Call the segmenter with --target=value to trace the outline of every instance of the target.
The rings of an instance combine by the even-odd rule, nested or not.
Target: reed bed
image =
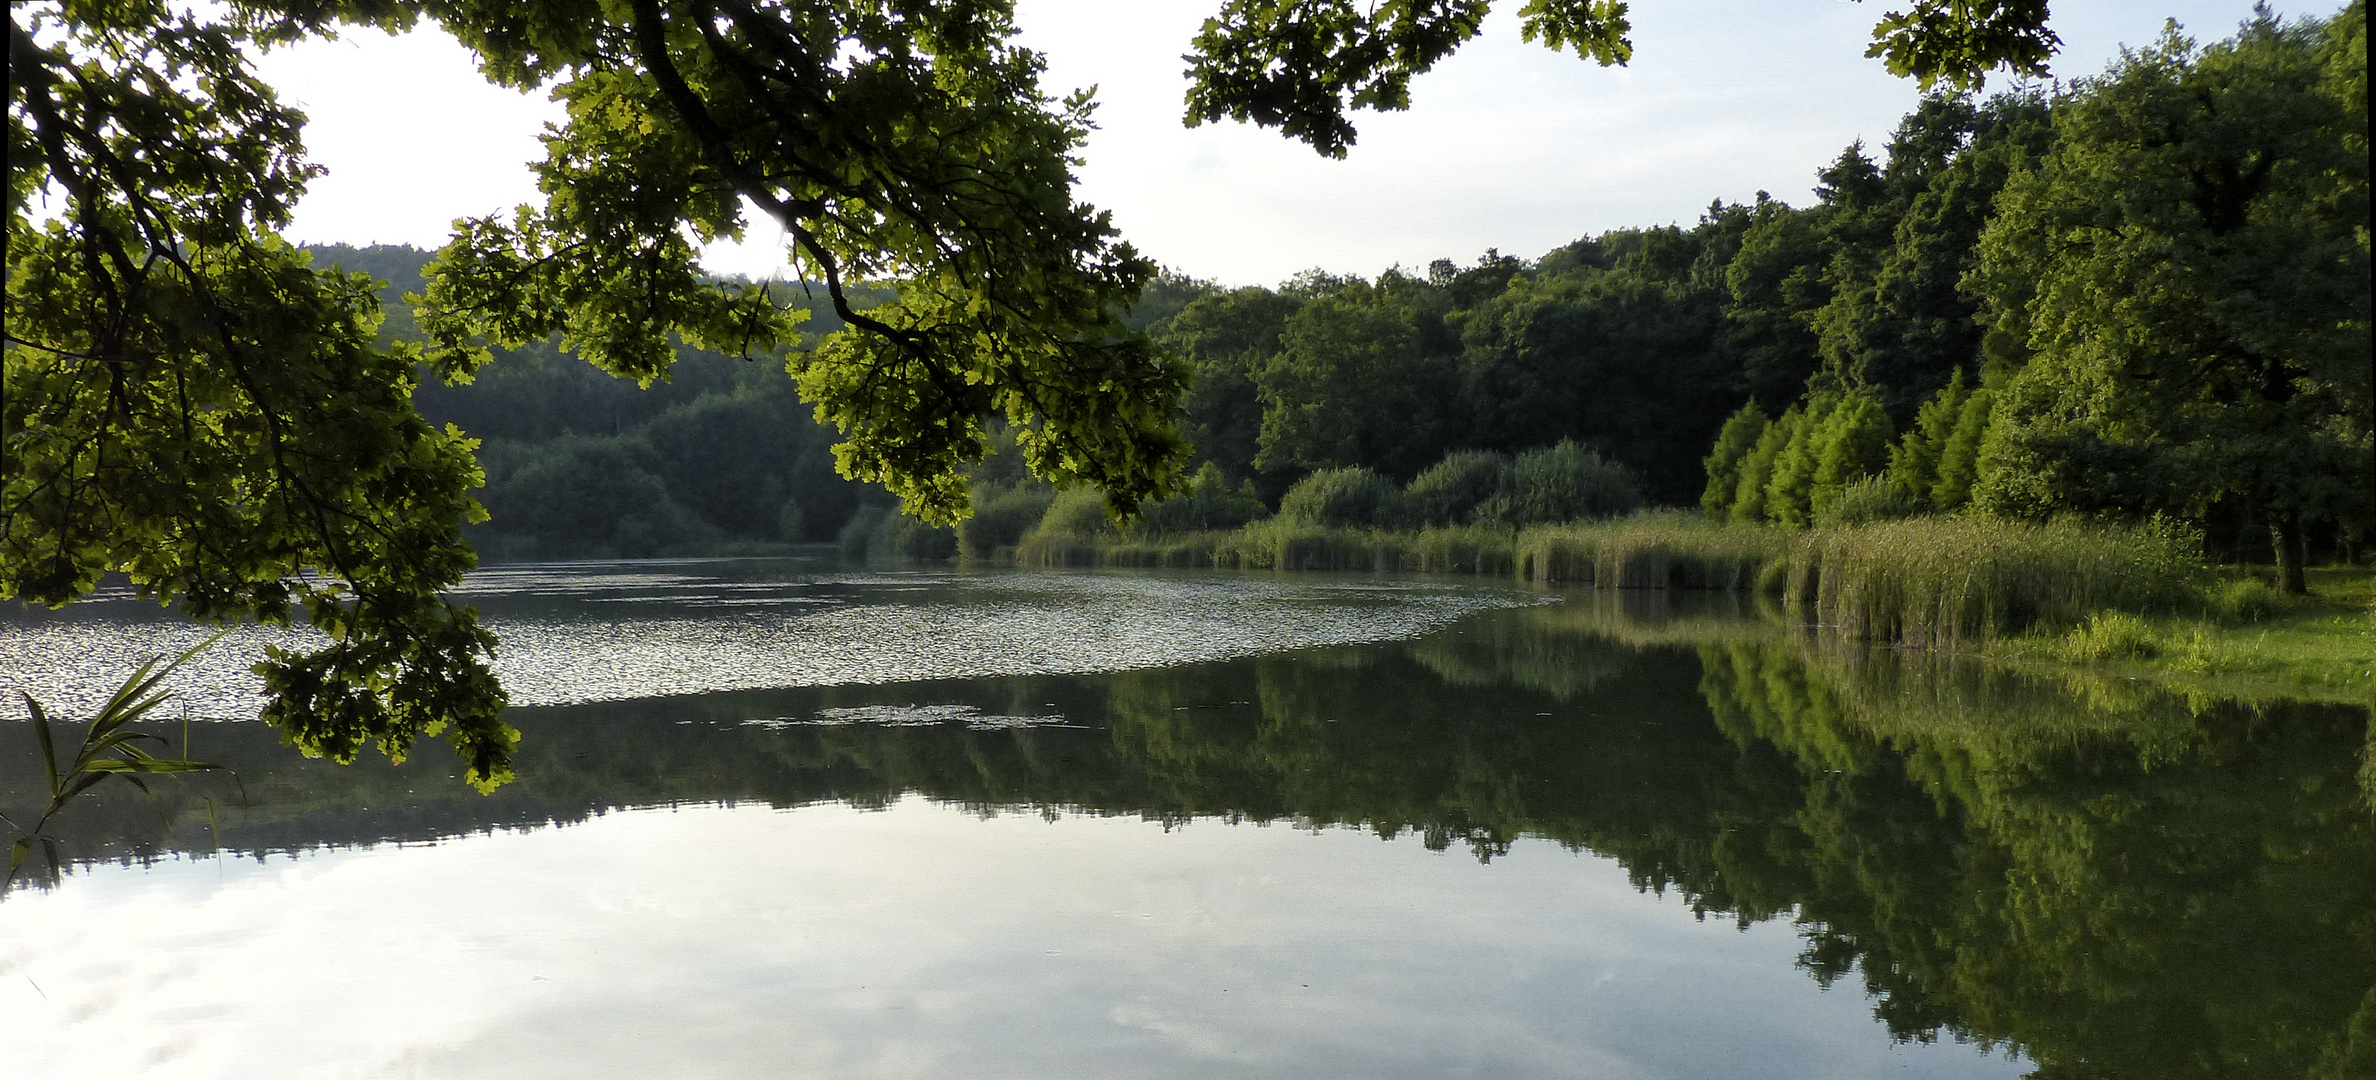
[[[1693,512],[1653,511],[1622,518],[1529,529],[1518,538],[1520,575],[1539,582],[1559,582],[1603,588],[1673,588],[1747,591],[1757,586],[1761,573],[1803,542],[1803,536],[1767,526],[1719,524]]]
[[[1330,527],[1277,518],[1230,530],[1166,538],[1082,537],[1034,533],[1016,550],[1018,563],[1046,567],[1210,567],[1304,571],[1424,571],[1503,576],[1605,589],[1709,590],[1771,597],[1799,620],[1847,639],[1931,649],[1958,649],[2033,630],[2080,626],[2103,611],[2157,614],[2203,606],[2208,575],[2198,534],[2162,522],[2139,526],[2061,521],[2039,524],[1965,516],[1931,516],[1832,526],[1799,532],[1767,526],[1717,523],[1690,511],[1652,511],[1615,519],[1512,531],[1485,527],[1437,528],[1415,533]]]
[[[1018,564],[1033,567],[1208,567],[1305,571],[1413,571],[1505,576],[1515,573],[1514,532],[1483,527],[1433,528],[1414,533],[1337,528],[1273,519],[1229,531],[1196,533],[1173,537],[1088,539],[1038,533],[1025,537],[1014,553]]]
[[[2138,526],[2060,521],[2041,524],[1963,516],[1916,517],[1795,532],[1762,526],[1720,525],[1689,513],[1661,512],[1608,521],[1530,530],[1519,538],[1521,573],[1534,580],[1613,588],[1715,589],[1773,594],[1799,616],[1842,637],[1923,648],[1952,649],[2035,628],[2079,625],[2098,612],[2162,613],[2201,604],[2206,576],[2198,535],[2163,523]]]
[[[2079,625],[2098,612],[2162,613],[2200,604],[2206,575],[2199,538],[2179,528],[2061,521],[2040,524],[1961,516],[1912,518],[1811,531],[1782,556],[1777,573],[1784,603],[1843,637],[1935,649],[1953,649],[2036,628]]]

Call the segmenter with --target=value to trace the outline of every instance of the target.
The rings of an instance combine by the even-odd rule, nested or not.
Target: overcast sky
[[[1526,258],[1606,228],[1692,222],[1711,200],[1748,201],[1759,189],[1799,205],[1810,199],[1813,172],[1853,139],[1877,147],[1916,99],[1916,89],[1862,56],[1873,22],[1897,4],[1825,0],[1635,0],[1634,62],[1610,69],[1519,41],[1514,0],[1498,4],[1482,37],[1415,82],[1410,112],[1354,115],[1361,137],[1346,161],[1328,160],[1270,130],[1225,123],[1188,131],[1180,125],[1187,42],[1220,0],[1020,0],[1021,42],[1047,56],[1049,93],[1097,85],[1100,129],[1090,141],[1077,195],[1113,213],[1126,238],[1167,267],[1228,284],[1273,284],[1307,267],[1362,275],[1448,256],[1469,263],[1489,247]],[[491,88],[476,76],[468,53],[433,28],[396,38],[370,31],[275,52],[260,64],[268,80],[307,110],[310,157],[328,169],[299,207],[291,235],[309,242],[442,244],[454,217],[494,212],[536,197],[524,163],[542,154],[535,133],[560,114],[548,100]],[[2066,42],[2055,73],[2064,79],[2099,73],[2124,45],[2148,45],[2174,16],[2200,41],[2226,37],[2250,11],[2249,0],[2064,1],[2051,24]],[[759,223],[742,249],[710,252],[712,270],[767,275],[779,265],[775,226]],[[2326,14],[2336,5],[2296,1],[2279,12]]]

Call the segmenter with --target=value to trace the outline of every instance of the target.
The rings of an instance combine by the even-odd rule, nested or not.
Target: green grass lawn
[[[2376,685],[2376,571],[2352,569],[2313,569],[2308,573],[2311,596],[2296,600],[2275,599],[2252,587],[2227,589],[2227,595],[2247,600],[2214,617],[2143,617],[2115,612],[2098,614],[2085,625],[2057,634],[2035,634],[2000,640],[1990,651],[2000,657],[2027,662],[2083,666],[2112,673],[2202,687],[2248,697],[2285,696],[2367,704]],[[2241,573],[2224,585],[2253,580]],[[2223,589],[2214,587],[2215,608]]]

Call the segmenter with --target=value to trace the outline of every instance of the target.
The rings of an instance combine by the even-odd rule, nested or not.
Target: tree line
[[[1178,423],[1191,451],[1181,494],[1141,505],[1132,532],[1159,535],[1232,527],[1273,515],[1342,527],[1517,526],[1668,504],[1788,528],[1916,513],[2172,515],[2206,526],[2218,555],[2269,558],[2293,574],[2314,552],[2352,559],[2372,525],[2366,211],[2364,5],[2290,25],[2262,15],[2208,49],[2173,34],[2070,88],[1926,97],[1877,149],[1853,143],[1819,171],[1812,204],[1714,202],[1693,225],[1609,230],[1526,261],[1498,253],[1362,278],[1309,271],[1277,287],[1226,288],[1167,272],[1120,319],[1192,368]],[[932,557],[992,553],[1040,526],[1083,537],[1112,530],[1093,491],[1060,492],[1027,469],[1016,429],[989,425],[990,457],[969,472],[973,518],[946,528],[903,519],[877,490],[837,477],[829,447],[838,437],[798,401],[775,352],[740,359],[683,347],[669,380],[642,391],[535,342],[507,351],[467,386],[426,383],[416,396],[424,415],[480,438],[490,522],[473,537],[493,557],[624,555],[838,538],[849,551]],[[325,247],[315,258],[417,289],[426,252]],[[820,304],[797,347],[812,347],[841,322]]]
[[[2302,592],[2302,567],[2320,550],[2351,560],[2376,519],[2376,441],[2371,438],[2365,6],[2356,1],[2331,18],[2283,23],[2262,9],[2232,37],[2204,48],[2175,31],[2056,95],[2004,95],[1977,108],[1930,101],[1901,128],[1887,167],[1873,171],[1847,155],[1824,175],[1836,221],[1863,219],[1863,243],[1837,244],[1824,270],[1828,299],[1795,318],[1813,335],[1820,366],[1795,398],[1761,397],[1726,421],[1707,459],[1702,507],[1735,520],[1798,526],[1815,519],[1966,510],[2007,517],[2168,515],[2206,525],[2220,547],[2274,561],[2284,591]]]
[[[1633,472],[1647,501],[1795,528],[1825,521],[1968,509],[2009,517],[2173,515],[2208,528],[2216,554],[2274,561],[2290,591],[2314,552],[2354,559],[2376,519],[2370,379],[2365,10],[2357,1],[2330,18],[2283,22],[2264,12],[2208,48],[2176,32],[2069,87],[1926,97],[1876,152],[1854,143],[1818,172],[1813,204],[1715,202],[1693,226],[1611,230],[1526,261],[1499,255],[1358,279],[1311,272],[1281,287],[1206,291],[1151,331],[1195,366],[1183,427],[1199,458],[1275,501],[1306,475],[1362,467],[1402,484],[1452,454],[1519,453],[1573,439]]]

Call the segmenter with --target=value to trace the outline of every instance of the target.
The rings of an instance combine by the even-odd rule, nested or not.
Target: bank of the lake
[[[1334,528],[1275,518],[1232,530],[1164,537],[1034,531],[1015,549],[990,556],[1029,567],[1211,567],[1296,571],[1396,571],[1519,577],[1536,583],[1631,589],[1716,590],[1750,595],[1770,618],[1823,636],[1979,657],[2022,666],[2068,667],[2255,698],[2289,696],[2321,701],[2366,702],[2376,661],[2376,570],[2354,566],[2312,569],[2306,597],[2284,597],[2271,587],[2268,568],[2212,566],[2202,561],[2200,537],[2165,521],[2130,525],[2065,520],[2041,523],[1940,515],[1792,530],[1769,526],[1712,523],[1697,513],[1667,511],[1523,530],[1474,526],[1407,531]]]

